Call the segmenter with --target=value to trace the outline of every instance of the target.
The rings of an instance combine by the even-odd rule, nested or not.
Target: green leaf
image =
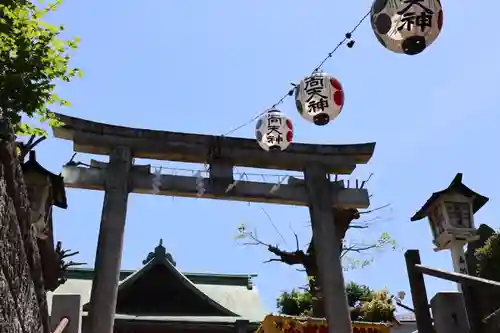
[[[496,281],[500,281],[500,233],[496,232],[486,239],[483,246],[476,250],[474,254],[477,260],[477,273],[480,277]]]
[[[244,224],[240,224],[238,227],[238,229],[237,229],[240,234],[242,234],[246,232],[246,228]]]
[[[0,83],[0,110],[11,120],[15,130],[19,135],[46,134],[44,129],[22,123],[23,116],[34,119],[38,119],[42,122],[48,121],[49,125],[56,126],[61,124],[51,116],[47,116],[49,105],[56,104],[63,106],[70,106],[70,102],[55,95],[56,82],[70,82],[73,78],[82,76],[81,70],[70,67],[71,51],[77,48],[80,39],[64,40],[58,37],[64,26],[60,25],[50,24],[43,19],[47,14],[55,11],[62,2],[58,0],[43,6],[43,2],[38,6],[30,2],[18,1],[10,1],[6,4],[0,4],[0,64],[2,79]]]

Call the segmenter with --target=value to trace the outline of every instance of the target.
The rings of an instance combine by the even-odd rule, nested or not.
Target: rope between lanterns
[[[327,62],[340,47],[347,42],[347,47],[352,48],[355,42],[352,38],[352,35],[359,27],[370,14],[370,9],[358,22],[350,31],[345,34],[343,39],[334,47],[312,72],[312,74],[318,73],[322,69],[323,65]],[[280,99],[269,108],[259,113],[255,116],[242,124],[232,129],[226,133],[222,135],[223,137],[233,133],[246,126],[252,123],[267,112],[274,109],[279,105],[283,103],[286,98],[293,95],[297,85],[293,83],[290,85],[294,86],[285,93]]]

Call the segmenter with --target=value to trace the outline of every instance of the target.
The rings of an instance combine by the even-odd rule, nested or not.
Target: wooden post
[[[325,310],[329,333],[352,333],[352,327],[349,308],[347,298],[340,255],[340,240],[339,236],[336,232],[335,224],[331,202],[330,184],[326,170],[319,165],[313,165],[306,168],[304,172],[306,186],[309,202],[309,209],[311,218],[313,237],[319,273],[319,281],[324,299]]]
[[[129,186],[129,174],[132,162],[131,150],[125,147],[116,147],[110,155],[110,162],[106,170],[105,189],[105,194],[95,262],[94,277],[92,287],[89,313],[90,317],[90,332],[101,333],[113,333],[114,319],[121,262]]]
[[[419,333],[435,333],[429,309],[429,305],[423,273],[414,266],[422,264],[421,262],[418,250],[409,250],[405,252],[405,258],[407,269],[411,293],[414,306],[416,320]]]

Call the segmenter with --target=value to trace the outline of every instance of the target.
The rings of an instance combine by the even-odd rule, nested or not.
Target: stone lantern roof
[[[436,192],[435,191],[422,207],[411,219],[411,221],[417,221],[427,217],[428,209],[442,196],[446,194],[454,192],[462,195],[466,197],[472,197],[473,201],[472,206],[474,214],[480,209],[488,202],[489,198],[485,197],[474,191],[462,183],[462,179],[463,177],[462,173],[457,173],[457,174],[451,183],[446,189]]]

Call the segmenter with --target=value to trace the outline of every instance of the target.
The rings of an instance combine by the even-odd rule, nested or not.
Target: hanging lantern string
[[[336,51],[346,42],[351,40],[352,35],[359,27],[363,22],[370,14],[371,11],[368,11],[359,21],[352,30],[345,34],[344,39],[339,42],[335,47],[319,64],[313,71],[313,74],[321,70],[322,66],[326,63],[327,60],[331,58]],[[352,43],[350,47],[352,47],[353,43]]]
[[[313,74],[321,70],[323,66],[333,55],[341,46],[347,42],[347,46],[351,49],[355,42],[351,39],[352,35],[359,27],[363,22],[370,14],[369,10],[350,31],[346,33],[343,39],[336,45],[334,49],[327,54],[327,55],[312,72]],[[255,116],[249,120],[242,124],[232,129],[223,135],[221,136],[226,136],[233,133],[257,120],[257,119],[268,111],[274,108],[283,103],[286,98],[293,95],[296,85],[292,83],[293,88],[289,90],[275,103],[269,108],[259,113]]]
[[[287,97],[292,95],[294,91],[293,87],[274,104],[268,109],[265,110],[259,113],[255,116],[246,122],[234,128],[222,136],[226,136],[252,123],[257,120],[257,119],[268,111],[274,108],[283,103],[283,102]]]

